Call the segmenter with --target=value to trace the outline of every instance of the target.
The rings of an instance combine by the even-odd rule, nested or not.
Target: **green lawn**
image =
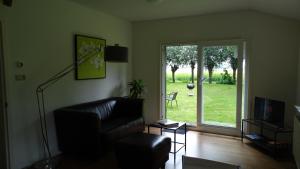
[[[204,99],[204,124],[219,124],[227,126],[235,126],[236,98],[236,85],[219,84],[213,83],[214,84],[209,84],[205,82],[203,85]],[[193,92],[194,92],[195,96],[188,96],[189,91],[186,87],[187,83],[185,82],[179,81],[175,83],[171,83],[169,79],[167,79],[167,93],[174,91],[178,91],[177,102],[178,100],[178,107],[174,101],[173,106],[169,103],[166,110],[167,118],[177,121],[184,121],[192,123],[196,123],[196,106],[197,91],[196,87]]]

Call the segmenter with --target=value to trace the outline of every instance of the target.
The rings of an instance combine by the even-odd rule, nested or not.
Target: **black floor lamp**
[[[118,45],[112,46],[107,46],[107,47],[100,45],[99,46],[91,44],[84,47],[78,51],[81,51],[79,61],[73,63],[63,69],[39,85],[36,89],[36,94],[38,106],[39,117],[42,136],[44,146],[47,157],[46,159],[41,161],[36,165],[35,169],[55,169],[56,167],[52,157],[53,157],[50,150],[48,136],[47,126],[46,113],[45,104],[44,91],[48,88],[71,72],[73,72],[76,67],[93,57],[100,52],[105,51],[105,61],[114,62],[128,62],[128,51],[127,47],[122,47]]]
[[[53,157],[50,150],[49,143],[47,128],[46,111],[45,106],[45,102],[44,91],[48,88],[71,72],[78,66],[93,57],[97,54],[105,49],[105,46],[99,45],[100,46],[91,45],[89,46],[84,46],[84,48],[80,54],[79,60],[69,65],[54,75],[49,78],[49,79],[38,85],[36,89],[36,100],[37,98],[39,117],[41,130],[44,148],[45,148],[46,155],[46,159],[41,161],[37,164],[35,168],[42,169],[55,169],[56,167],[52,157]]]

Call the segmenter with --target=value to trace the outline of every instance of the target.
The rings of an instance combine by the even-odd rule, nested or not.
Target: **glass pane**
[[[211,46],[203,48],[203,75],[205,79],[202,84],[202,99],[203,97],[202,106],[202,123],[212,125],[219,126],[232,127],[236,127],[236,105],[237,87],[236,83],[237,75],[237,67],[238,63],[237,56],[237,46]]]
[[[197,112],[196,114],[197,106],[197,45],[182,45],[180,46],[167,46],[166,49],[166,85],[166,118],[176,121],[182,121],[187,122],[192,124],[196,124],[197,118]]]

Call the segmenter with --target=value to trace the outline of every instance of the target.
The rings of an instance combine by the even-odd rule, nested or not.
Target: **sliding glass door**
[[[244,89],[245,79],[244,75],[245,59],[245,46],[243,41],[217,41],[215,42],[203,42],[191,44],[181,44],[163,45],[162,70],[162,111],[165,118],[177,121],[184,121],[193,125],[202,130],[227,134],[236,134],[239,132],[242,115],[244,95]],[[176,101],[172,100],[169,95],[173,92],[177,92]],[[177,62],[177,68],[174,72],[174,66]],[[172,56],[175,58],[170,58]]]
[[[226,42],[213,42],[200,44],[198,50],[199,56],[198,79],[203,79],[198,84],[199,91],[198,110],[198,118],[199,126],[207,130],[212,130],[223,131],[226,133],[236,133],[240,128],[243,98],[242,94],[243,92],[243,62],[244,58],[243,53],[243,43],[238,41],[230,41]]]

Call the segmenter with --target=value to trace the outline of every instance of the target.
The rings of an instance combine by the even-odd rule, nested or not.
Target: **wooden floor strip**
[[[275,159],[267,153],[262,150],[258,149],[254,147],[248,142],[241,142],[240,138],[224,136],[220,135],[204,133],[193,131],[189,131],[187,134],[187,150],[185,153],[184,149],[180,150],[176,155],[176,162],[173,158],[173,154],[170,154],[169,159],[166,165],[166,169],[182,169],[182,155],[184,155],[201,158],[233,164],[241,166],[242,169],[297,169],[295,163],[291,157],[279,158]],[[59,169],[117,169],[117,162],[112,151],[104,157],[100,158],[96,160],[88,160],[76,159],[68,157],[63,157],[59,164]],[[155,129],[151,129],[151,132],[159,134],[159,131]],[[173,135],[170,133],[164,133],[170,137]],[[183,139],[183,134],[181,137],[179,134],[178,139]]]

